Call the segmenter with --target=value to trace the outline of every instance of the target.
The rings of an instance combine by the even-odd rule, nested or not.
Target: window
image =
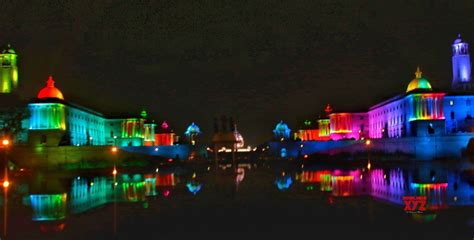
[[[450,100],[449,103],[450,106],[453,106],[454,105],[454,101],[452,100]]]

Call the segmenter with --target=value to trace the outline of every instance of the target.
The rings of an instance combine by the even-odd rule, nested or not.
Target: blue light
[[[276,179],[275,183],[276,184],[278,189],[283,191],[289,189],[292,183],[292,178],[289,176],[283,176]]]
[[[186,185],[189,191],[190,192],[194,195],[195,195],[201,190],[201,186],[203,186],[199,183],[193,182],[188,182]]]

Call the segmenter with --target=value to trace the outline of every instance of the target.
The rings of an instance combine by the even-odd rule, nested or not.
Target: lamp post
[[[116,194],[117,182],[117,176],[118,172],[116,166],[116,161],[118,149],[116,146],[112,147],[111,151],[114,156],[113,170],[112,172],[113,178],[113,199],[114,203],[113,226],[113,232],[114,238],[116,238],[117,232],[117,198]]]
[[[368,161],[367,168],[370,172],[371,167],[370,158],[370,150],[371,140],[369,139],[365,141],[365,144],[367,148],[367,155]]]
[[[2,145],[4,152],[4,179],[3,183],[4,193],[4,217],[3,222],[4,220],[3,229],[3,235],[4,239],[7,239],[8,213],[8,189],[10,185],[10,183],[8,179],[8,165],[7,154],[7,150],[11,142],[7,139],[3,139],[5,140],[2,140]]]

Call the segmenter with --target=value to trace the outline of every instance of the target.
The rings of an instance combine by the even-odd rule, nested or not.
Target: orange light
[[[8,146],[10,143],[8,139],[4,139],[2,142],[3,147],[4,146]]]
[[[308,155],[305,154],[304,157],[306,160],[308,157]]]
[[[114,147],[110,150],[113,152],[117,152],[117,147]]]
[[[117,174],[117,171],[114,167],[113,173],[112,171],[113,175],[115,175]]]
[[[3,187],[6,188],[8,188],[10,184],[8,180],[5,180],[3,183]]]
[[[368,162],[367,167],[368,170],[370,170],[371,166],[371,164],[372,163]]]
[[[371,140],[369,139],[368,140],[367,139],[365,143],[368,147],[371,143]]]

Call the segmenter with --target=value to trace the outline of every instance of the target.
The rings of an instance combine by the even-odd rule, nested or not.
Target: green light
[[[57,129],[64,130],[66,129],[65,110],[65,105],[58,103],[33,103],[28,105],[30,112],[30,129],[35,130],[42,130]]]
[[[320,119],[319,121],[318,119],[319,131],[319,137],[325,137],[330,135],[330,126],[329,128],[330,120],[328,119]]]
[[[332,178],[331,174],[322,174],[320,175],[321,185],[321,191],[332,191]]]
[[[123,120],[122,125],[122,138],[143,138],[144,120],[145,119],[132,118],[127,119]]]
[[[17,56],[12,49],[8,49],[13,51],[4,51],[0,55],[0,93],[9,93],[13,91],[17,88],[18,84],[18,75],[17,60]]]
[[[67,193],[61,194],[35,194],[30,196],[31,205],[33,212],[32,220],[36,221],[57,220],[64,219],[66,216],[66,207]]]

